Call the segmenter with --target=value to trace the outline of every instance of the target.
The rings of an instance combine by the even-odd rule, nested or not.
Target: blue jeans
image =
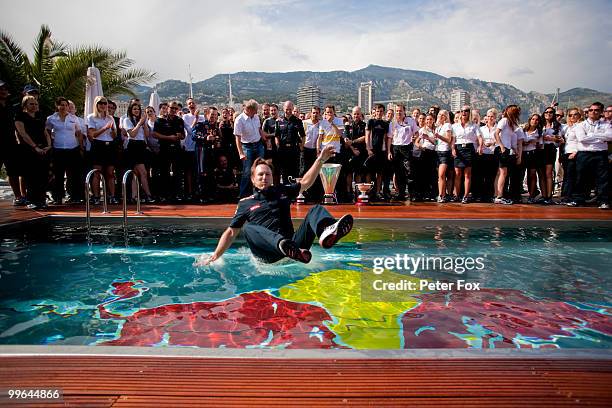
[[[246,154],[246,158],[243,162],[243,171],[240,186],[240,198],[248,196],[252,194],[252,187],[250,173],[251,168],[254,161],[259,157],[264,158],[264,144],[260,141],[255,143],[242,145],[245,156]]]

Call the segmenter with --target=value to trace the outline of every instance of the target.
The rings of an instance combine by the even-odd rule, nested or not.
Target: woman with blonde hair
[[[116,160],[116,151],[113,141],[117,134],[115,122],[112,116],[108,115],[108,101],[104,96],[99,96],[94,99],[94,113],[88,115],[87,119],[88,137],[91,142],[91,152],[93,168],[102,171],[104,176],[110,199],[109,203],[117,205],[118,201],[115,196],[115,184],[114,171]],[[96,171],[93,178],[93,194],[92,203],[99,204],[100,200],[100,195],[99,176]]]
[[[498,162],[495,154],[495,134],[498,112],[494,107],[487,111],[485,118],[485,124],[479,129],[482,136],[482,143],[474,165],[475,171],[473,178],[478,177],[477,186],[478,184],[478,196],[481,202],[492,202],[494,197],[494,191],[495,179],[498,169]]]
[[[448,111],[444,110],[440,110],[438,114],[434,136],[436,143],[436,149],[439,164],[438,169],[438,194],[437,203],[443,203],[448,201],[447,196],[447,189],[451,190],[453,186],[454,164],[454,160],[451,154],[451,147],[454,143],[454,139],[453,135]]]
[[[576,159],[578,143],[578,140],[576,136],[576,128],[581,121],[582,117],[580,108],[574,107],[567,112],[567,127],[565,130],[565,151],[561,161],[563,168],[563,175],[562,190],[561,194],[563,203],[569,206],[575,206],[578,204],[572,200],[572,195],[574,191],[574,187],[576,182]]]
[[[24,175],[24,179],[26,187],[26,198],[29,203],[27,208],[35,210],[47,208],[46,201],[46,188],[48,180],[49,166],[49,152],[51,149],[51,138],[45,127],[45,120],[41,116],[39,112],[39,104],[37,98],[31,95],[27,95],[23,97],[21,105],[22,111],[15,114],[15,125],[22,153],[20,158],[23,162]]]
[[[481,149],[482,139],[479,126],[473,123],[471,117],[471,109],[467,104],[461,108],[459,121],[451,127],[455,143],[451,145],[452,154],[454,158],[454,172],[455,172],[453,201],[458,201],[463,188],[463,197],[460,202],[466,204],[472,201],[471,189],[472,171],[472,163],[476,155],[476,151]]]
[[[516,150],[516,134],[515,132],[519,125],[520,108],[516,105],[509,105],[504,110],[503,116],[496,127],[495,136],[497,146],[495,150],[499,161],[499,168],[494,203],[508,205],[513,203],[512,201],[503,197],[505,188],[506,180],[508,176],[508,169],[512,164],[513,158],[511,154],[512,149]]]

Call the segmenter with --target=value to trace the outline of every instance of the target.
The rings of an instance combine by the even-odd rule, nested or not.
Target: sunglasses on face
[[[108,103],[106,102],[98,102],[98,105],[108,105]]]
[[[178,107],[171,107],[168,109],[175,111],[179,109]]]
[[[546,111],[543,113],[548,114],[554,114],[554,111]]]
[[[589,109],[588,112],[600,112],[600,109]]]
[[[460,112],[464,113],[468,113],[471,111],[469,110],[463,110]]]
[[[579,118],[580,114],[578,113],[572,113],[567,116],[571,116],[573,117],[578,116]]]

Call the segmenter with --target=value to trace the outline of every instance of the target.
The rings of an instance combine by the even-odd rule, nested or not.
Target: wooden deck
[[[48,356],[28,357],[0,356],[0,388],[24,387],[62,387],[64,395],[64,404],[44,404],[44,406],[150,407],[205,406],[347,406],[497,406],[574,406],[579,405],[608,407],[612,405],[612,361],[583,360],[503,359],[414,359],[410,360],[300,359],[238,359],[154,357]],[[20,403],[19,407],[36,406]]]
[[[384,219],[397,218],[420,219],[478,219],[561,220],[612,220],[612,211],[601,210],[595,207],[586,207],[574,208],[563,206],[548,206],[520,204],[508,206],[476,203],[465,205],[454,203],[439,204],[435,203],[416,203],[405,205],[397,203],[390,205],[372,205],[368,206],[340,205],[327,207],[333,215],[338,216],[349,212],[356,218],[379,218]],[[236,208],[234,204],[224,205],[143,205],[142,209],[145,217],[233,217]],[[21,207],[13,207],[9,201],[0,201],[0,225],[13,222],[54,215],[85,216],[85,206],[50,206],[48,210],[42,211],[34,211]],[[118,217],[122,216],[122,207],[118,205],[109,206],[110,214],[102,215],[100,206],[92,207],[92,217],[99,217],[110,216]],[[311,205],[294,205],[292,209],[293,216],[299,218],[304,217]],[[136,208],[132,205],[128,207],[129,214],[133,214]]]

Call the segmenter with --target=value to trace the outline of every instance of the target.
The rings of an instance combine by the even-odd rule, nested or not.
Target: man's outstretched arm
[[[213,254],[209,258],[202,260],[198,260],[195,265],[197,266],[208,265],[212,262],[220,258],[223,254],[232,244],[240,232],[240,228],[236,228],[228,227],[223,233],[219,240],[218,244]]]
[[[301,186],[301,193],[313,185],[317,178],[323,163],[335,154],[334,147],[331,145],[327,145],[321,152],[309,170],[305,173],[300,182]]]

